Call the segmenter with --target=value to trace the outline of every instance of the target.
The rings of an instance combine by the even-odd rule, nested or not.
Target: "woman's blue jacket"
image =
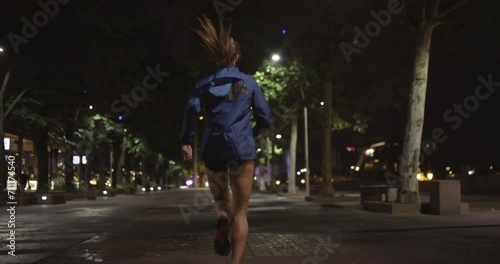
[[[257,82],[250,76],[243,73],[235,66],[230,66],[217,69],[215,73],[203,78],[197,83],[193,92],[185,107],[182,125],[181,138],[182,145],[191,145],[194,138],[196,123],[204,110],[205,127],[200,146],[202,161],[209,161],[253,160],[257,158],[256,148],[254,139],[262,129],[271,127],[271,113],[267,102]],[[252,128],[250,121],[252,112],[257,124]]]

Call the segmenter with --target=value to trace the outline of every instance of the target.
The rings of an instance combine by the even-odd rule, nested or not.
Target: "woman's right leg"
[[[230,253],[231,248],[231,244],[229,236],[231,228],[229,218],[231,211],[231,193],[228,182],[229,178],[227,172],[219,165],[215,164],[206,163],[210,189],[216,205],[214,206],[217,218],[217,231],[214,243],[215,250],[219,255],[226,256]]]
[[[232,214],[233,218],[232,233],[232,264],[241,264],[248,236],[248,231],[247,212],[248,204],[252,191],[254,172],[254,161],[248,161],[243,163],[234,170],[229,171],[232,196]]]

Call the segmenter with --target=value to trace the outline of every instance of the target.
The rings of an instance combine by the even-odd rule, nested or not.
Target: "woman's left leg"
[[[209,187],[215,202],[214,207],[217,217],[217,218],[222,217],[228,217],[231,213],[231,207],[232,195],[231,191],[229,187],[229,179],[228,175],[226,171],[220,171],[216,172],[211,170],[207,167],[207,172]]]

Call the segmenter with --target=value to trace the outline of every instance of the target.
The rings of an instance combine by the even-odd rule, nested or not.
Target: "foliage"
[[[260,69],[253,76],[261,87],[266,97],[272,106],[278,107],[285,110],[287,116],[293,115],[300,115],[304,105],[317,112],[321,110],[322,93],[318,75],[314,69],[306,65],[300,59],[294,59],[287,63],[273,62],[266,59]],[[347,119],[342,117],[338,111],[334,111],[332,119],[332,130],[337,131],[347,129],[351,129],[356,132],[361,133],[366,133],[370,119],[367,114],[357,111],[350,113],[351,118]],[[307,92],[307,102],[305,97]]]
[[[53,180],[54,184],[54,191],[66,191],[67,188],[65,180],[63,177],[60,177]]]
[[[121,190],[130,189],[134,189],[137,187],[134,184],[130,183],[120,183],[122,184],[117,184],[116,188]]]
[[[128,152],[132,154],[136,157],[147,157],[152,154],[144,139],[144,138],[139,137],[135,136],[130,136],[125,138],[127,138],[126,144],[126,148]]]
[[[292,59],[289,63],[273,62],[269,60],[265,60],[259,71],[256,72],[253,76],[261,87],[266,97],[271,104],[282,106],[285,106],[288,113],[295,114],[303,108],[304,98],[303,91],[311,89],[318,85],[318,79],[314,70],[306,66],[298,59]],[[313,98],[308,98],[308,100],[313,100]]]
[[[78,192],[88,192],[88,186],[86,184],[80,183],[78,188]]]

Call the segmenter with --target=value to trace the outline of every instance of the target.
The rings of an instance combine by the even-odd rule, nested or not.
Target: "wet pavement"
[[[249,210],[250,234],[244,263],[365,263],[370,264],[385,263],[467,263],[478,262],[495,263],[500,249],[500,208],[492,209],[500,204],[500,200],[471,197],[471,212],[457,216],[437,216],[429,215],[407,216],[395,216],[363,211],[354,203],[345,203],[335,207],[322,207],[319,203],[305,202],[301,196],[282,196],[253,193]],[[75,200],[59,205],[37,205],[16,207],[15,256],[8,255],[7,239],[1,239],[3,244],[0,250],[0,263],[37,263],[41,264],[86,263],[229,263],[229,258],[216,256],[212,247],[215,228],[215,217],[209,192],[205,190],[178,190],[132,195],[120,195],[93,201]],[[8,233],[6,208],[1,208],[0,237],[7,238]]]

